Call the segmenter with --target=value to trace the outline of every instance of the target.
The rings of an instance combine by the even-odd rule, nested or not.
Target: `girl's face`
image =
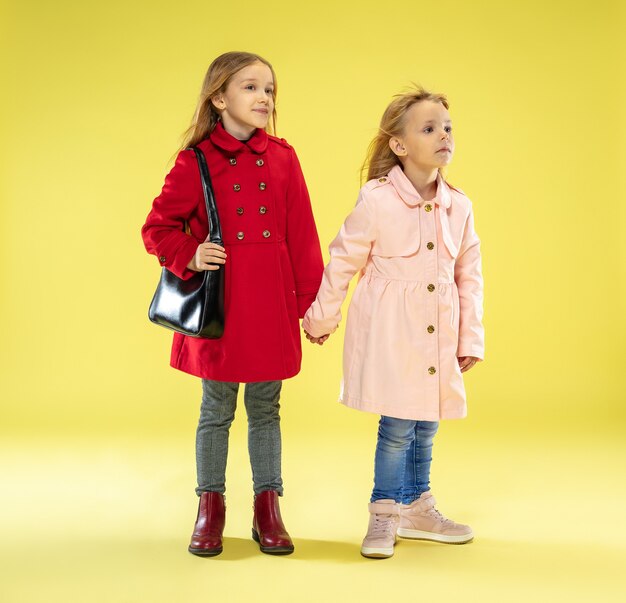
[[[256,62],[241,69],[233,75],[224,92],[217,95],[211,100],[220,113],[224,128],[232,135],[243,140],[249,138],[256,128],[265,128],[274,108],[274,84],[271,69],[263,63]]]
[[[426,100],[412,105],[405,115],[405,124],[403,134],[399,137],[392,137],[389,142],[392,151],[398,156],[405,167],[409,164],[420,170],[426,170],[437,169],[448,165],[451,161],[455,146],[452,131],[452,126],[448,111],[441,102]]]

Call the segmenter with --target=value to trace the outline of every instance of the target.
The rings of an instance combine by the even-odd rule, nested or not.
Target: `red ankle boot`
[[[223,551],[222,536],[225,523],[225,508],[224,497],[221,493],[215,492],[203,492],[200,497],[197,517],[191,541],[188,550],[192,553],[199,556],[217,556]]]
[[[261,552],[271,554],[291,554],[294,550],[294,546],[287,532],[282,520],[278,500],[278,492],[269,490],[262,492],[255,497],[254,504],[254,516],[253,521],[252,536],[255,541],[259,543]]]

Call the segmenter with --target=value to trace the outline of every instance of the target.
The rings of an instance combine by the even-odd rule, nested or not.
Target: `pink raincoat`
[[[351,302],[347,319],[343,358],[343,375],[340,400],[349,407],[397,418],[432,421],[465,417],[467,413],[465,389],[457,358],[465,355],[484,359],[483,288],[479,239],[475,232],[471,202],[464,193],[450,186],[438,174],[436,198],[424,201],[398,165],[385,177],[368,181],[360,191],[357,203],[329,248],[330,256],[317,297],[305,315],[302,328],[315,337],[335,331],[341,319],[341,308],[351,279],[358,271],[362,273]]]

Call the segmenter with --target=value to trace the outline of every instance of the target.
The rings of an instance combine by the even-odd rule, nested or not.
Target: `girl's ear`
[[[211,101],[215,108],[219,111],[225,108],[225,102],[223,98],[223,95],[221,93],[211,98]]]
[[[398,156],[404,156],[408,154],[401,140],[395,137],[389,138],[389,146],[394,154]]]

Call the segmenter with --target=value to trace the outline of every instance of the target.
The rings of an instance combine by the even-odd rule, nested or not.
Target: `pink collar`
[[[422,204],[426,201],[421,197],[400,166],[396,165],[388,172],[388,177],[401,199],[409,206],[414,207]],[[447,209],[451,206],[451,197],[449,187],[439,172],[437,178],[437,190],[435,198],[431,201]]]

